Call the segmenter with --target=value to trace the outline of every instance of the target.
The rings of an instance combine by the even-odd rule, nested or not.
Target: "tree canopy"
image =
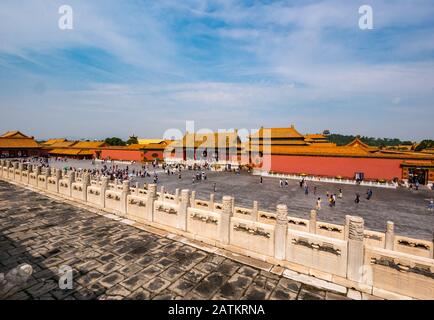
[[[113,137],[109,138],[106,138],[104,142],[111,146],[125,146],[126,144],[126,142],[121,139],[117,137]]]
[[[419,151],[423,150],[427,148],[434,148],[434,140],[423,140],[416,146],[415,151]]]
[[[362,136],[359,137],[361,141],[371,146],[382,147],[388,146],[409,145],[414,144],[410,141],[402,141],[396,138],[378,138]],[[354,140],[356,136],[351,135],[331,134],[328,137],[329,141],[335,143],[339,146],[345,145],[349,143]]]
[[[138,137],[133,135],[131,136],[130,136],[126,143],[129,145],[136,144],[138,144]]]

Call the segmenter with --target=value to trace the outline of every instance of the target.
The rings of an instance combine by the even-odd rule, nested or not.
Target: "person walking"
[[[321,210],[321,199],[319,196],[316,202],[316,207],[315,207],[317,211]]]
[[[260,184],[263,184],[263,177],[261,175],[260,180]]]
[[[365,199],[370,200],[372,197],[373,193],[371,189],[368,189],[367,194],[367,198]]]
[[[280,188],[284,187],[283,186],[283,182],[281,178],[279,181]]]
[[[338,194],[339,199],[342,199],[343,197],[343,193],[341,187],[339,190],[339,196]]]
[[[433,210],[434,212],[434,199],[430,199],[428,205],[428,210],[432,212]]]
[[[354,201],[355,201],[355,202],[357,205],[360,201],[360,194],[358,193],[356,193],[356,197]]]

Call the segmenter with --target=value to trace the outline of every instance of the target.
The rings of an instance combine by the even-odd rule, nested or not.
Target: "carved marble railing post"
[[[348,252],[347,275],[348,279],[358,282],[361,282],[363,277],[363,272],[364,238],[364,220],[360,217],[352,216],[349,218],[348,241]]]
[[[24,165],[21,161],[18,165],[19,177],[20,182],[22,182],[22,176],[24,168]]]
[[[105,194],[108,187],[109,182],[109,178],[104,176],[104,177],[101,178],[101,187],[100,200],[100,204],[102,208],[105,208]]]
[[[35,187],[36,186],[37,188],[38,184],[39,175],[41,175],[41,166],[37,165],[39,166],[36,166],[35,171],[36,183]]]
[[[48,189],[48,178],[50,177],[51,173],[51,169],[49,166],[44,173],[44,177],[45,181],[44,186],[45,189]]]
[[[214,211],[215,198],[215,194],[213,193],[210,194],[208,209],[211,211]]]
[[[58,194],[59,192],[59,186],[60,180],[62,177],[62,170],[60,169],[56,169],[55,175],[56,191]]]
[[[18,162],[14,162],[12,163],[13,173],[13,180],[16,180],[17,179],[15,171],[16,171],[17,168],[18,170]]]
[[[87,202],[87,189],[90,184],[90,174],[88,173],[84,173],[82,177],[82,199]]]
[[[385,249],[392,250],[394,250],[394,223],[390,221],[388,221],[385,235]]]
[[[147,216],[147,220],[149,221],[153,221],[154,209],[154,201],[156,200],[157,196],[157,185],[155,184],[149,184],[148,187],[147,202],[146,206]]]
[[[317,211],[315,210],[311,210],[310,213],[309,228],[309,232],[313,234],[316,234],[317,228]]]
[[[192,191],[191,194],[191,201],[190,206],[193,208],[197,207],[196,206],[196,191]]]
[[[252,216],[252,220],[257,221],[259,220],[259,214],[258,205],[258,201],[253,201]]]
[[[432,257],[434,260],[434,231],[432,237],[433,241],[432,239],[433,246],[432,253]]]
[[[180,202],[180,190],[181,189],[177,188],[175,190],[175,200],[178,205]]]
[[[25,179],[26,184],[29,185],[30,183],[30,174],[32,173],[33,169],[31,164],[27,164],[27,179]]]
[[[189,204],[189,199],[190,201],[189,195],[189,191],[190,190],[186,189],[181,191],[181,201],[179,205],[178,218],[178,228],[184,231],[187,231],[187,215]]]
[[[139,196],[139,182],[136,182],[135,185],[135,196]]]
[[[230,242],[230,220],[233,213],[232,208],[232,197],[228,196],[224,196],[222,202],[222,209],[219,230],[220,242],[224,244],[229,244]]]
[[[164,202],[165,198],[165,187],[163,186],[161,186],[160,192],[160,196],[159,201],[160,201]]]
[[[121,201],[121,213],[126,216],[127,212],[127,198],[130,193],[130,183],[128,180],[124,180],[122,184]]]
[[[4,160],[2,159],[0,159],[0,177],[3,177],[3,172]]]
[[[68,179],[69,193],[69,197],[72,197],[72,183],[76,182],[75,181],[75,173],[76,175],[75,171],[71,171],[69,174]]]
[[[345,217],[344,234],[344,240],[348,240],[349,230],[349,224],[351,216],[350,215],[346,215]]]
[[[7,167],[6,174],[6,178],[11,179],[11,177],[9,173],[9,169],[11,165],[11,161],[10,160],[6,160],[6,169]]]
[[[4,165],[3,168],[3,178],[8,179],[9,179],[9,171],[10,161],[8,160],[6,160]]]
[[[274,238],[274,258],[281,260],[285,260],[286,254],[286,244],[288,224],[288,209],[286,205],[277,205],[277,214],[275,227]]]

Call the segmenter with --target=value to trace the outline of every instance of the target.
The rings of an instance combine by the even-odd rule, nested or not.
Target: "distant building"
[[[98,149],[108,145],[103,141],[69,141],[65,139],[52,139],[42,143],[42,154],[46,156],[57,157],[63,157],[75,159],[91,159],[95,158]]]
[[[164,151],[166,148],[172,141],[168,140],[150,139],[139,139],[138,142],[148,142],[144,144],[140,143],[127,146],[107,146],[99,148],[96,153],[96,158],[106,160],[111,160],[132,161],[141,162],[164,161]]]
[[[402,179],[411,181],[418,180],[422,185],[434,180],[434,154],[410,151],[390,150],[385,150],[365,144],[358,138],[343,147],[327,141],[325,135],[302,135],[292,126],[288,128],[272,128],[266,129],[262,128],[256,133],[251,135],[245,147],[249,155],[250,162],[256,169],[271,172],[331,177],[339,177],[353,179],[357,177],[370,180],[385,180]]]
[[[15,158],[26,157],[39,156],[40,154],[41,146],[35,141],[34,137],[27,136],[19,131],[10,131],[0,136],[0,158]]]
[[[171,149],[171,153],[167,155],[168,157],[182,161],[200,161],[215,162],[239,164],[241,162],[242,150],[242,144],[239,136],[237,130],[230,132],[198,133],[186,133],[182,140],[175,141],[170,145]]]

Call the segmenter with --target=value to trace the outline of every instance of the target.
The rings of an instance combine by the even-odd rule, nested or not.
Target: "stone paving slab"
[[[73,299],[79,300],[96,299],[106,300],[111,299],[234,299],[241,300],[280,299],[346,299],[344,294],[316,288],[242,263],[156,234],[110,219],[87,210],[34,192],[0,180],[0,273],[4,273],[23,263],[28,263],[34,268],[34,272],[28,282],[19,289],[0,298],[21,300],[32,299],[52,300]],[[59,267],[69,265],[73,269],[74,287],[71,291],[59,289]]]

